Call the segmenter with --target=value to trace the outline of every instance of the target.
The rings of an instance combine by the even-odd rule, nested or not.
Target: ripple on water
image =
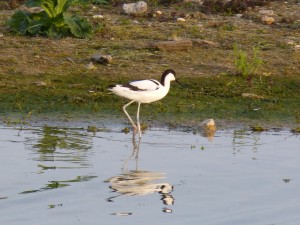
[[[140,142],[131,139],[131,135],[108,129],[103,129],[91,134],[84,129],[44,126],[46,127],[29,127],[24,129],[0,127],[0,162],[0,223],[13,225],[24,224],[54,224],[58,221],[63,224],[99,224],[99,220],[104,224],[179,224],[205,224],[209,225],[230,224],[278,224],[293,225],[299,221],[300,202],[297,197],[300,193],[299,136],[284,131],[252,132],[248,130],[221,130],[211,137],[205,137],[194,131],[172,131],[160,129],[147,130]]]

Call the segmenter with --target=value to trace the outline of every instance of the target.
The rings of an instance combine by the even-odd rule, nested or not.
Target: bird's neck
[[[162,85],[167,89],[171,88],[170,87],[170,83],[171,83],[170,79],[167,78],[169,77],[164,77],[161,82]]]
[[[169,91],[170,87],[170,81],[169,80],[165,80],[163,85],[166,90]]]

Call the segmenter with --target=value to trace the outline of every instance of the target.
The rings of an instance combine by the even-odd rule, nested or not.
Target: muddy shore
[[[186,88],[173,85],[168,96],[160,102],[142,106],[141,116],[146,124],[171,125],[194,125],[207,118],[212,118],[224,125],[240,124],[259,125],[270,127],[300,127],[300,51],[297,47],[300,43],[299,20],[297,16],[300,9],[300,4],[290,0],[286,3],[276,1],[262,8],[253,8],[242,15],[208,14],[199,13],[199,9],[194,4],[178,3],[169,7],[159,6],[150,6],[150,12],[160,10],[164,18],[150,16],[134,17],[122,14],[117,6],[93,6],[77,7],[72,10],[84,15],[99,26],[93,38],[89,39],[78,39],[69,37],[60,39],[20,36],[10,33],[4,23],[14,12],[8,9],[0,11],[0,87],[0,115],[3,123],[13,123],[38,120],[77,121],[106,121],[121,123],[125,120],[121,108],[127,101],[107,93],[108,84],[120,83],[136,79],[152,78],[159,79],[163,71],[168,68],[174,69],[181,82],[185,84]],[[259,48],[258,54],[263,62],[256,74],[251,77],[251,81],[237,74],[234,62],[234,43],[247,54],[249,61],[253,55],[253,48]],[[151,47],[156,42],[186,40],[192,42],[191,46],[184,49],[163,50]],[[93,69],[86,68],[92,55],[97,53],[108,54],[114,58],[108,65],[94,63]],[[274,24],[267,24],[260,20],[259,13],[261,9],[274,11]],[[174,21],[174,15],[184,16],[185,22]],[[104,18],[96,19],[92,16],[102,14]],[[134,114],[135,106],[129,111]]]

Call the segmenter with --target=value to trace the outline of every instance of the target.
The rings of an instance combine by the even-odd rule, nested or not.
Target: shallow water
[[[300,218],[300,136],[294,135],[287,131],[254,133],[241,130],[218,130],[214,137],[209,139],[197,133],[156,129],[149,130],[143,135],[140,145],[137,139],[133,144],[131,135],[119,132],[120,127],[105,129],[94,134],[80,128],[46,127],[29,127],[25,128],[0,127],[0,224],[18,225],[89,224],[181,224],[230,225],[237,224],[262,225],[279,224],[286,225],[299,224]]]

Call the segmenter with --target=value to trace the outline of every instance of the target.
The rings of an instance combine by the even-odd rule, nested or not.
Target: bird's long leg
[[[134,129],[134,134],[135,132],[135,131],[137,128],[136,124],[135,124],[126,110],[126,106],[127,107],[134,102],[136,101],[134,100],[131,101],[125,105],[123,106],[123,110],[126,115],[131,123]]]
[[[141,130],[139,118],[140,108],[141,103],[139,101],[138,105],[137,114],[137,123],[139,135],[140,139],[142,135]]]

